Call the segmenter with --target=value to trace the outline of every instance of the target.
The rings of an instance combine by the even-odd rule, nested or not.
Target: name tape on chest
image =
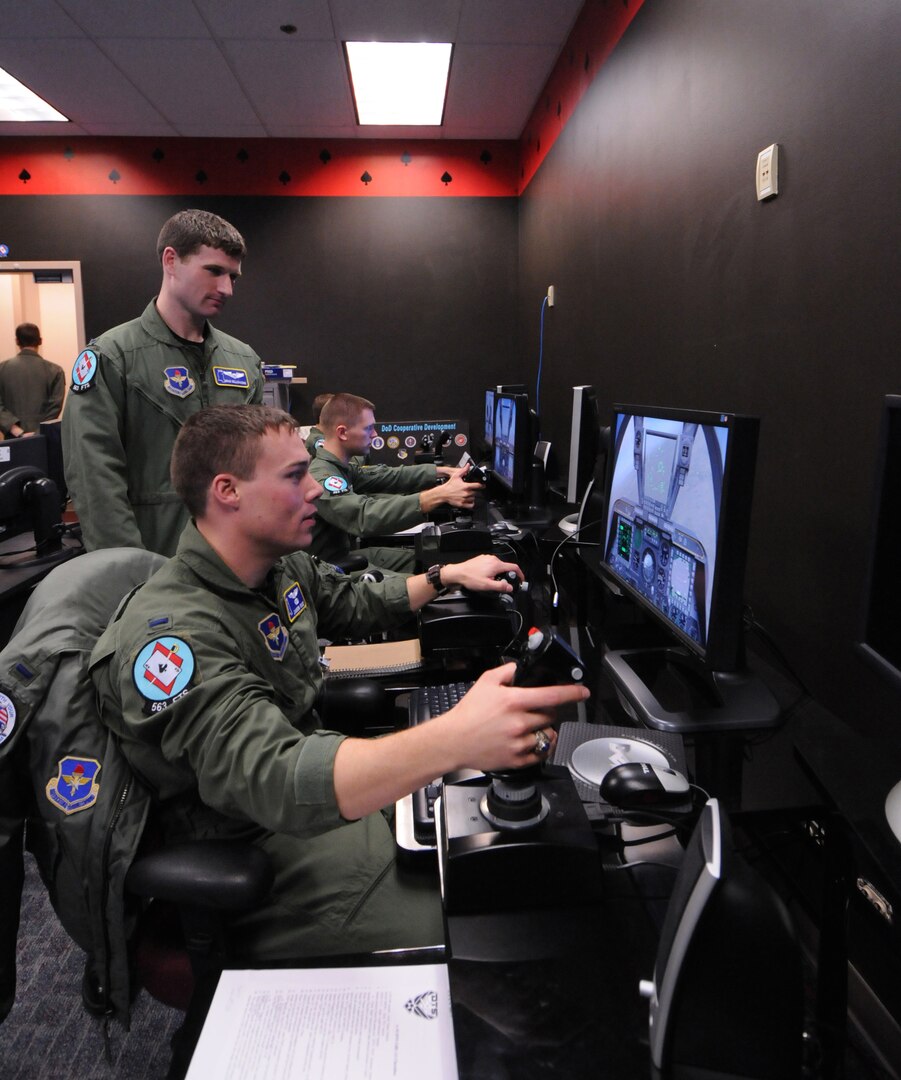
[[[240,388],[249,388],[250,384],[250,379],[247,371],[239,368],[230,368],[215,366],[212,369],[213,378],[217,386]]]

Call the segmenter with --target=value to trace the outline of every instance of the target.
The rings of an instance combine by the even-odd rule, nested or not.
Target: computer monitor
[[[530,441],[531,427],[527,395],[497,392],[495,402],[493,476],[507,494],[515,498],[522,496],[526,489],[534,446]]]
[[[61,547],[57,529],[61,516],[60,498],[56,485],[47,475],[47,450],[44,438],[40,436],[0,441],[0,543],[26,532],[33,532],[36,552],[40,555],[52,553]]]
[[[897,557],[901,542],[901,396],[889,395],[884,398],[874,474],[874,492],[864,588],[864,599],[858,645],[861,656],[897,689],[901,691],[901,620],[897,617],[901,600],[901,560]]]
[[[485,391],[484,409],[484,441],[486,450],[489,454],[493,454],[494,444],[494,433],[496,393],[494,389],[489,389]]]
[[[594,475],[601,444],[601,423],[596,392],[591,385],[573,386],[573,395],[566,497],[567,504],[575,505],[581,502]]]
[[[706,802],[684,854],[662,927],[652,980],[641,982],[640,991],[649,1001],[649,1040],[653,1076],[753,1078],[796,1077],[801,1075],[804,1015],[802,966],[799,942],[786,907],[774,888],[735,851],[728,817],[717,799]]]
[[[607,514],[601,571],[712,671],[727,672],[743,668],[743,584],[752,497],[759,419],[732,414],[614,405],[607,483]]]

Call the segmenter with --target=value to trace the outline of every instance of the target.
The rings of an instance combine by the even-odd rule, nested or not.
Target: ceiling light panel
[[[442,122],[453,46],[449,43],[421,42],[347,42],[345,48],[359,125],[384,125],[439,126]]]

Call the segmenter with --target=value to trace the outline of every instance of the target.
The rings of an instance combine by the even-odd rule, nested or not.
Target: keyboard
[[[448,711],[455,706],[472,686],[472,682],[460,681],[452,683],[414,688],[410,693],[409,710],[409,726],[414,726],[425,722]],[[413,827],[414,837],[419,844],[434,845],[436,841],[434,814],[434,802],[440,794],[441,777],[412,793]]]

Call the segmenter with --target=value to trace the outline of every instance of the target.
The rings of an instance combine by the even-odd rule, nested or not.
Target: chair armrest
[[[270,892],[274,878],[274,872],[268,855],[255,845],[242,841],[214,840],[196,840],[162,848],[138,857],[128,871],[125,883],[127,891],[147,899],[156,898],[182,906],[227,911],[247,910],[260,903]]]

